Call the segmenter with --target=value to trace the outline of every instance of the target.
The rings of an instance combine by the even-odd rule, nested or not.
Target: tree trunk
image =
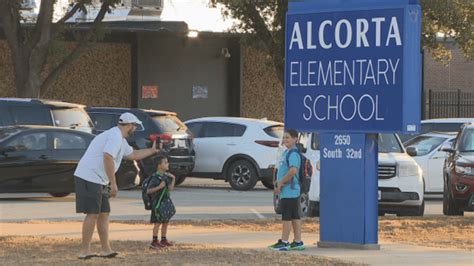
[[[40,98],[40,89],[42,82],[41,74],[42,72],[42,65],[37,63],[33,64],[31,63],[33,55],[33,51],[25,47],[18,47],[12,51],[11,56],[13,64],[15,76],[16,94],[17,97],[26,98]]]

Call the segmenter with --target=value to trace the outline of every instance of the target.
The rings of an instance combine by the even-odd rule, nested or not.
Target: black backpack
[[[145,210],[151,210],[152,208],[152,199],[151,195],[147,193],[148,188],[151,180],[152,180],[153,176],[154,175],[147,177],[143,182],[141,187],[142,193],[142,199],[144,204]]]
[[[301,161],[299,169],[299,182],[301,189],[301,193],[308,193],[310,188],[312,173],[313,175],[313,167],[309,159],[302,154],[299,150],[290,150],[287,155],[286,160],[289,167],[289,158],[291,154],[291,153],[296,152],[300,157]],[[292,181],[293,183],[293,178]]]

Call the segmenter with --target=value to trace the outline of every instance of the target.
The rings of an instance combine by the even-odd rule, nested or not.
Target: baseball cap
[[[131,113],[127,112],[121,115],[119,119],[119,124],[137,124],[141,125],[142,123],[136,116]]]

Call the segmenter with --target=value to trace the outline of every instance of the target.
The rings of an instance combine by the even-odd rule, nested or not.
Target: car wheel
[[[443,196],[443,214],[449,216],[462,216],[465,214],[461,211],[456,210],[456,205],[455,207],[454,201],[451,196],[451,194],[447,184],[444,185]]]
[[[175,186],[179,186],[180,185],[185,181],[186,177],[187,176],[176,176],[175,185]]]
[[[307,193],[302,193],[300,197],[300,208],[301,212],[300,213],[302,218],[305,217],[307,217],[309,214],[309,197]]]
[[[309,201],[309,204],[307,217],[319,217],[320,215],[319,202],[313,202]]]
[[[282,213],[281,210],[280,200],[279,195],[274,194],[273,199],[274,210],[276,214],[280,214]]]
[[[238,160],[230,165],[228,172],[227,170],[228,175],[227,179],[233,189],[240,191],[245,191],[250,190],[254,188],[258,180],[257,172],[254,166],[249,161],[245,160]]]
[[[271,190],[275,189],[274,188],[274,184],[272,180],[264,179],[262,179],[261,182],[265,187]]]
[[[71,193],[67,192],[50,192],[49,194],[54,197],[65,197],[69,195]]]

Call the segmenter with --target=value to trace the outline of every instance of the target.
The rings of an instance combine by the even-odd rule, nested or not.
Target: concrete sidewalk
[[[368,251],[333,249],[320,249],[315,246],[319,236],[315,234],[304,234],[304,239],[308,248],[302,254],[312,255],[340,259],[347,261],[377,265],[474,265],[474,251],[434,248],[381,242],[381,251]],[[243,248],[267,250],[265,247],[279,238],[279,232],[244,231],[226,228],[217,228],[193,226],[182,226],[178,227],[170,226],[169,238],[179,243],[206,244],[226,248]],[[0,236],[12,235],[17,236],[35,236],[80,238],[81,224],[77,222],[47,223],[0,223]],[[111,240],[130,240],[149,241],[151,237],[151,226],[140,224],[129,224],[111,223]]]

